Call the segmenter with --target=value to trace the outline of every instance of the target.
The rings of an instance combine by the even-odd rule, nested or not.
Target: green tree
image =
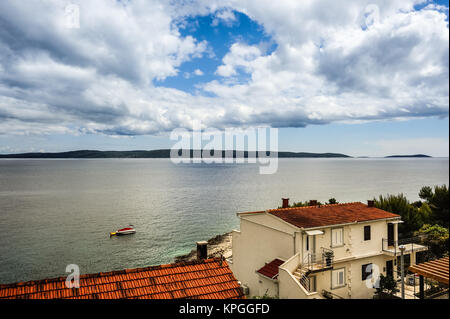
[[[434,225],[424,224],[420,230],[416,232],[416,235],[421,235],[426,238],[422,241],[429,247],[429,252],[433,255],[432,257],[436,258],[440,258],[449,254],[449,229],[436,224]]]
[[[331,198],[328,200],[328,204],[337,204],[338,203],[336,199],[335,198]]]
[[[290,207],[303,207],[310,206],[310,201],[306,201],[304,202],[301,201],[297,202],[293,202],[293,203],[288,206]],[[324,205],[319,201],[317,201],[317,205]],[[281,208],[280,206],[277,208]]]
[[[419,192],[419,196],[420,198],[425,200],[428,201],[433,197],[433,191],[431,187],[429,186],[424,186]]]
[[[375,207],[400,215],[404,223],[399,224],[399,233],[402,237],[406,237],[412,235],[414,231],[416,231],[422,227],[424,223],[427,219],[429,212],[425,206],[422,210],[415,206],[410,203],[403,194],[397,195],[388,195],[384,197],[380,194],[379,199],[375,199]]]
[[[430,186],[425,186],[420,190],[419,195],[420,198],[426,201],[431,210],[431,220],[434,224],[438,224],[444,227],[449,228],[449,206],[450,201],[449,190],[445,184],[441,186],[434,186],[434,191]]]
[[[385,276],[382,274],[380,274],[379,283],[375,293],[378,298],[391,298],[400,290],[397,288],[397,284],[394,278],[390,276]]]

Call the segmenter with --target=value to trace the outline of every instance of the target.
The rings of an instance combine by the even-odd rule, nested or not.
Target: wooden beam
[[[449,285],[449,280],[448,276],[446,277],[441,276],[443,275],[431,273],[427,271],[423,271],[418,269],[417,270],[413,270],[414,273],[424,276],[424,277],[432,279],[444,284]]]
[[[407,269],[421,276],[432,279],[444,284],[449,285],[449,260],[448,256],[443,258],[411,266]]]
[[[435,273],[439,273],[440,274],[449,276],[448,275],[448,271],[438,269],[434,267],[426,265],[421,265],[417,267],[412,266],[412,268],[417,269],[424,270],[422,271],[427,271]]]
[[[448,271],[448,263],[446,263],[435,261],[430,261],[425,263],[422,265],[427,265],[431,266]]]

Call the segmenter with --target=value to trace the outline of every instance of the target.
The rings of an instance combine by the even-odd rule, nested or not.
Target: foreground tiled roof
[[[371,207],[359,202],[352,203],[336,204],[301,207],[285,208],[268,210],[268,213],[278,217],[291,224],[300,228],[308,228],[335,225],[381,219],[401,217],[398,215],[373,207]]]
[[[113,299],[176,299],[180,298],[201,299],[215,299],[244,298],[238,283],[226,262],[219,259],[209,259],[202,262],[179,263],[103,273],[84,275],[80,275],[80,288],[66,288],[64,276],[59,278],[0,285],[0,299],[6,298],[45,299]]]
[[[275,259],[268,263],[257,271],[259,273],[263,275],[272,279],[273,279],[278,275],[279,269],[278,267],[284,263],[285,262],[279,259]]]

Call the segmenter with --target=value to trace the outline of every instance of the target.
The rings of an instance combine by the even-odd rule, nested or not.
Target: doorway
[[[393,260],[389,260],[387,261],[386,262],[386,275],[387,277],[391,277],[393,278],[394,273],[394,269]]]
[[[387,224],[388,240],[388,246],[394,246],[394,224],[390,223]]]
[[[312,263],[316,262],[315,249],[316,251],[316,243],[315,236],[313,235],[307,235],[306,238],[306,255],[310,256],[309,258],[308,256],[308,261]]]

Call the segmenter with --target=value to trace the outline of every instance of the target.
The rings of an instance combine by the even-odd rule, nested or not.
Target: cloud
[[[198,76],[201,76],[205,74],[199,69],[195,69],[193,73]]]
[[[223,65],[219,66],[216,72],[219,75],[225,77],[229,77],[237,74],[237,68],[241,68],[248,73],[252,72],[253,68],[252,65],[258,62],[254,61],[260,56],[261,56],[261,52],[258,47],[254,46],[249,46],[244,44],[238,43],[234,43],[231,47],[229,53],[226,54],[223,59]]]
[[[226,26],[231,27],[236,21],[237,23],[237,19],[233,11],[229,8],[226,8],[219,10],[216,14],[211,24],[211,26],[215,27],[219,25],[219,23],[223,23]]]
[[[223,98],[230,97],[247,106],[251,103],[254,117],[266,123],[272,123],[272,118],[279,126],[280,110],[291,120],[281,122],[290,126],[341,121],[347,122],[365,120],[393,119],[448,115],[448,24],[446,14],[429,6],[418,12],[413,6],[421,1],[402,1],[380,2],[375,6],[363,1],[346,1],[342,3],[335,1],[289,2],[281,5],[268,1],[256,2],[250,1],[232,2],[235,9],[244,12],[260,23],[277,44],[277,49],[269,55],[254,54],[243,59],[236,49],[242,47],[241,43],[233,44],[216,73],[225,77],[236,75],[236,68],[241,67],[251,75],[249,82],[244,84],[230,81],[214,81],[205,85],[203,89]]]
[[[353,122],[390,119],[404,119],[448,115],[449,101],[448,34],[447,9],[430,4],[418,11],[413,8],[419,1],[285,1],[189,1],[181,2],[153,1],[93,1],[80,3],[80,28],[66,28],[64,3],[54,0],[38,1],[29,0],[26,4],[18,1],[0,1],[0,134],[79,134],[90,133],[114,135],[162,134],[178,127],[190,127],[193,119],[201,120],[205,125],[219,128],[267,125],[278,127],[298,127],[335,122]],[[191,74],[179,73],[183,63],[202,57],[211,57],[211,46],[206,41],[182,35],[179,29],[185,27],[187,18],[210,14],[224,23],[236,23],[236,11],[245,14],[258,23],[276,44],[276,49],[268,53],[263,44],[248,44],[244,33],[239,42],[233,43],[216,71],[216,79],[198,85],[199,89],[195,94],[155,85],[153,81],[175,76],[202,76],[201,65]]]

